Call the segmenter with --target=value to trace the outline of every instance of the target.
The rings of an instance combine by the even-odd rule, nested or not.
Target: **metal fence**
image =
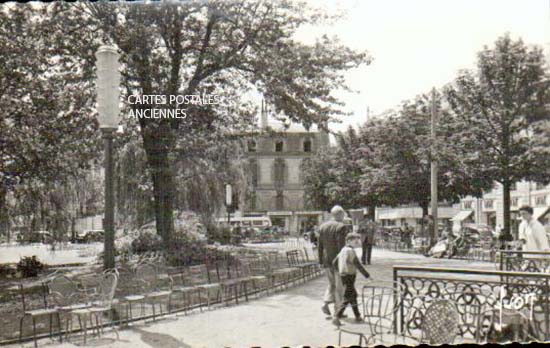
[[[399,327],[402,333],[412,329],[417,322],[404,320],[411,309],[409,300],[417,296],[424,296],[429,299],[450,299],[456,302],[461,316],[461,333],[463,337],[474,336],[479,324],[477,320],[472,320],[472,314],[476,311],[472,307],[492,309],[504,303],[516,303],[516,299],[532,296],[530,304],[523,300],[525,306],[530,306],[532,326],[540,339],[550,340],[550,308],[549,304],[550,282],[550,274],[537,272],[494,271],[471,269],[459,269],[424,267],[394,266],[393,273],[394,281],[401,283],[404,288],[401,301],[399,313],[394,319],[395,332]]]
[[[499,252],[499,270],[504,271],[512,271],[535,272],[550,273],[550,252],[517,251],[503,250]]]

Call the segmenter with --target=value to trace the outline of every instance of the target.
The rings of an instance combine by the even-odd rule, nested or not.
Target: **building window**
[[[274,169],[273,176],[274,180],[273,180],[276,187],[280,187],[284,186],[285,182],[285,175],[286,167],[285,160],[281,158],[277,158],[274,163]]]
[[[494,208],[493,207],[493,200],[485,200],[484,203],[484,207],[488,209]]]
[[[248,152],[256,152],[256,142],[254,140],[250,140],[247,142]]]
[[[545,185],[541,183],[536,183],[536,188],[534,189],[538,190],[542,190],[545,189],[546,185]]]
[[[519,197],[513,197],[511,200],[511,206],[516,207],[518,206],[519,201]]]
[[[255,188],[258,184],[258,165],[256,160],[255,159],[251,159],[249,162],[251,177],[252,184]]]
[[[546,206],[546,196],[536,196],[535,199],[535,205],[538,206]]]
[[[303,146],[303,151],[306,152],[311,152],[312,150],[312,143],[310,139],[308,139],[304,141]]]
[[[255,192],[251,192],[249,198],[249,210],[251,211],[255,211],[256,209],[256,194]]]
[[[283,191],[277,191],[275,204],[276,208],[276,210],[284,210],[284,198]]]
[[[275,144],[275,152],[283,152],[284,145],[283,141],[277,141]]]
[[[472,201],[465,201],[463,204],[463,209],[472,209]]]

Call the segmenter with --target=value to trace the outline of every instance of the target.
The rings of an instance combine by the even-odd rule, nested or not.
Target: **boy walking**
[[[357,297],[357,292],[355,288],[356,273],[358,269],[366,279],[367,278],[371,277],[359,260],[354,249],[361,246],[361,236],[356,233],[349,233],[346,237],[346,244],[341,250],[333,262],[333,266],[337,267],[344,289],[344,300],[341,306],[337,311],[334,319],[333,320],[333,324],[339,326],[341,325],[340,321],[347,306],[347,305],[351,305],[353,311],[357,322],[361,322],[362,318],[358,308]]]

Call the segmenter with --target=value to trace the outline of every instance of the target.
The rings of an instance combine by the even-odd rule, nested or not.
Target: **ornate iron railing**
[[[480,326],[478,320],[485,321],[478,314],[501,305],[511,305],[529,311],[529,315],[536,337],[546,340],[550,340],[550,308],[549,304],[550,282],[550,274],[531,272],[492,271],[473,269],[457,269],[422,267],[394,266],[393,272],[394,280],[400,282],[404,286],[403,297],[400,302],[401,307],[398,316],[394,318],[394,329],[397,334],[398,327],[402,333],[409,334],[418,328],[423,312],[418,307],[413,306],[413,299],[423,295],[427,302],[433,299],[452,299],[457,305],[461,320],[460,334],[464,337],[476,338]]]
[[[500,257],[499,268],[502,271],[511,271],[534,272],[550,273],[550,252],[519,251],[503,250],[498,252]]]

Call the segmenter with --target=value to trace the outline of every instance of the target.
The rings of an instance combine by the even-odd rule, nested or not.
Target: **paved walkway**
[[[280,347],[284,346],[295,347],[305,345],[317,347],[337,344],[337,332],[331,322],[321,313],[322,295],[327,282],[324,276],[282,292],[252,300],[247,303],[212,310],[201,313],[197,311],[189,315],[179,317],[171,316],[159,319],[156,323],[136,323],[131,328],[120,331],[120,340],[114,340],[115,334],[109,331],[100,339],[94,338],[88,341],[88,346],[101,347],[130,347],[134,348],[147,347],[177,348],[228,347]],[[418,255],[374,250],[373,265],[367,267],[374,280],[392,280],[392,268],[393,264],[447,267],[462,267],[486,269],[495,269],[493,264],[460,260],[432,259]],[[74,337],[73,342],[60,344],[47,339],[39,341],[39,347],[83,347],[81,339]],[[359,287],[366,282],[359,274]],[[32,343],[26,343],[25,347],[32,347]]]

